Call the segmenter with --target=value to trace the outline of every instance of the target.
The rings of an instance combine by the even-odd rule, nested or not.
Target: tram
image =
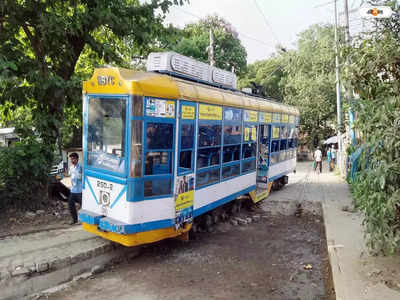
[[[93,76],[83,83],[83,199],[79,217],[84,230],[127,246],[134,246],[173,237],[185,236],[191,228],[194,219],[231,202],[241,195],[249,194],[255,203],[267,197],[273,185],[287,184],[287,175],[296,169],[297,126],[300,112],[295,108],[236,90],[236,75],[172,52],[149,54],[146,73],[119,68],[100,68],[95,70]]]

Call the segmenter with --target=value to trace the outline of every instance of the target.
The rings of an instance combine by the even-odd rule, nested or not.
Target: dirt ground
[[[112,266],[105,272],[77,282],[68,288],[52,295],[44,296],[41,299],[161,299],[173,300],[180,299],[335,299],[333,291],[326,247],[325,232],[321,218],[313,215],[291,216],[273,216],[263,215],[259,221],[244,225],[232,225],[228,223],[220,223],[214,232],[197,233],[194,240],[187,242],[176,240],[168,240],[142,247],[141,255],[123,264]],[[247,212],[248,216],[257,212]]]
[[[47,230],[64,228],[69,227],[68,223],[72,221],[68,207],[68,202],[54,199],[47,204],[43,205],[40,209],[33,211],[21,211],[11,208],[3,212],[0,217],[0,239],[12,235],[22,235]]]

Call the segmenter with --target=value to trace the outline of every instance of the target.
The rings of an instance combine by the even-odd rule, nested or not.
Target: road
[[[330,299],[331,289],[331,279],[329,271],[324,230],[322,219],[318,216],[304,214],[300,217],[290,216],[273,216],[259,210],[257,211],[242,211],[241,217],[261,216],[260,221],[241,226],[221,222],[213,233],[204,232],[197,234],[195,239],[188,242],[168,240],[143,247],[140,255],[129,262],[113,266],[104,272],[77,282],[66,289],[42,298],[51,299],[86,299],[164,299],[168,300],[179,299]],[[301,189],[301,180],[294,180],[295,184]]]

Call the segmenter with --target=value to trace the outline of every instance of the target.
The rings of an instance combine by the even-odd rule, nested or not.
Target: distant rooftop
[[[15,129],[15,127],[11,127],[9,128],[0,128],[0,134],[9,134],[14,133]]]

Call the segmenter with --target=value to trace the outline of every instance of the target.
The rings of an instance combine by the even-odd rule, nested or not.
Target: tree
[[[238,38],[238,34],[230,23],[215,15],[213,16],[209,16],[197,23],[186,25],[182,32],[184,37],[179,39],[175,44],[171,45],[170,49],[183,55],[190,56],[203,62],[208,63],[208,53],[207,49],[209,46],[209,32],[211,28],[214,35],[214,50],[216,66],[217,67],[230,71],[232,71],[232,66],[235,73],[240,76],[246,71],[247,59],[247,53],[245,49]]]
[[[29,105],[36,130],[40,133],[43,142],[52,146],[60,135],[60,129],[65,119],[65,108],[79,108],[81,101],[80,88],[81,74],[75,72],[82,53],[86,55],[87,60],[109,63],[128,64],[130,60],[128,48],[140,53],[144,53],[159,32],[163,31],[162,18],[154,13],[158,9],[164,13],[172,4],[182,4],[183,0],[153,0],[149,3],[139,4],[139,0],[67,0],[42,1],[30,0],[4,0],[0,5],[0,105],[8,101],[17,106]]]
[[[367,238],[367,243],[375,253],[393,254],[400,249],[400,137],[398,133],[400,126],[400,23],[400,8],[395,8],[393,1],[383,1],[379,4],[391,5],[395,12],[391,19],[378,20],[374,31],[355,41],[356,47],[345,49],[345,54],[351,57],[352,62],[346,69],[346,76],[360,96],[360,99],[354,102],[354,108],[357,118],[354,126],[361,134],[362,153],[355,180],[352,185],[356,205],[364,212],[364,225]]]
[[[279,102],[283,102],[284,96],[284,86],[286,79],[287,75],[284,71],[284,62],[283,58],[280,54],[279,56],[274,56],[268,59],[256,62],[248,66],[248,70],[246,74],[239,80],[239,87],[241,88],[254,86],[254,83],[259,86],[262,86],[261,94],[266,97],[271,97]]]
[[[336,115],[335,69],[334,34],[334,27],[331,25],[313,25],[308,29],[300,33],[297,50],[291,51],[284,54],[284,71],[287,75],[284,94],[286,103],[297,106],[300,110],[300,131],[305,137],[302,142],[307,144],[311,147],[315,147],[324,139],[335,133]]]

